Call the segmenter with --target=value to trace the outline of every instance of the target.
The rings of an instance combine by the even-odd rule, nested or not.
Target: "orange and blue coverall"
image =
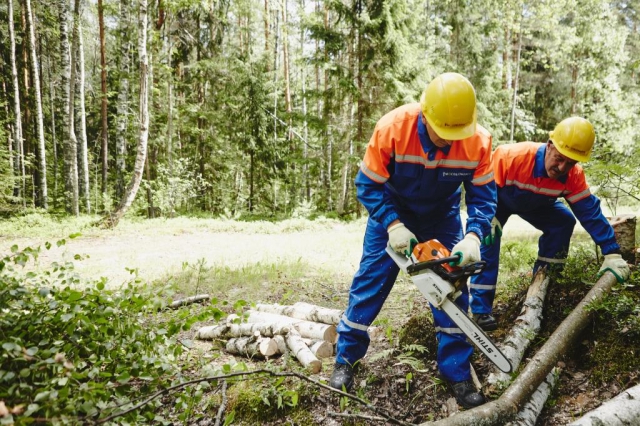
[[[465,189],[465,198],[468,216],[466,232],[474,231],[481,239],[490,229],[490,222],[496,210],[496,190],[491,162],[491,135],[479,125],[473,137],[456,141],[444,148],[437,148],[429,138],[418,103],[398,107],[380,119],[367,146],[365,156],[355,180],[358,199],[369,212],[360,265],[351,286],[348,306],[338,326],[339,335],[336,362],[346,364],[353,364],[363,358],[370,342],[367,330],[380,311],[399,273],[399,268],[385,251],[388,241],[387,227],[397,218],[422,241],[437,239],[448,248],[452,248],[463,236],[460,216],[461,184]],[[437,360],[442,375],[449,381],[461,381],[470,379],[469,359],[474,350],[459,328],[442,312],[432,307],[438,342]],[[466,288],[456,302],[464,311],[468,311],[468,292]]]
[[[557,268],[561,268],[568,252],[571,237],[577,218],[604,254],[612,253],[620,248],[616,240],[613,229],[602,212],[599,199],[591,193],[581,166],[577,164],[561,179],[548,178],[544,164],[546,149],[546,143],[521,142],[514,144],[500,145],[493,154],[494,172],[498,195],[498,203],[496,218],[503,227],[512,214],[518,215],[543,233],[539,240],[538,257],[534,265],[534,274],[538,268],[551,265]],[[472,276],[470,281],[471,311],[476,314],[491,313],[494,299],[498,274],[501,238],[497,234],[494,244],[481,247],[481,257],[488,264],[479,275]],[[562,196],[567,202],[571,210],[557,199]]]

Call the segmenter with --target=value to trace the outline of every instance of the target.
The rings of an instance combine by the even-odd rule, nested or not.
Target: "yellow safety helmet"
[[[595,140],[595,133],[592,124],[586,119],[579,117],[569,117],[558,123],[553,131],[548,134],[555,147],[562,155],[579,162],[584,162],[589,160]]]
[[[435,131],[437,135],[446,140],[461,140],[472,136],[476,129],[476,100],[474,88],[468,79],[457,73],[450,72],[439,75],[428,84],[421,97],[421,104],[422,112],[431,128]]]

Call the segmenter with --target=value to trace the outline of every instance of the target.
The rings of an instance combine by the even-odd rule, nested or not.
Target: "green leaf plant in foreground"
[[[152,291],[137,282],[135,288],[131,283],[117,291],[105,290],[105,279],[88,284],[81,282],[74,273],[72,264],[53,264],[49,270],[42,272],[28,272],[22,267],[37,255],[39,249],[16,250],[0,260],[0,403],[6,407],[6,413],[0,416],[0,424],[29,424],[35,422],[62,424],[87,424],[123,411],[140,398],[159,389],[185,381],[178,360],[186,348],[176,340],[178,333],[189,328],[193,322],[222,317],[221,311],[211,305],[192,318],[186,312],[173,311],[171,315],[159,315],[158,289]],[[155,416],[155,411],[160,402],[156,399],[138,410],[127,413],[120,420],[134,424],[150,422]],[[193,388],[184,389],[184,396],[193,393]],[[177,393],[172,396],[179,400],[181,395]]]

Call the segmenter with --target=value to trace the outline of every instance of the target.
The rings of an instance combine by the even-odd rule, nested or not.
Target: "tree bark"
[[[528,289],[526,298],[521,312],[507,336],[499,346],[503,353],[507,358],[513,367],[513,371],[517,371],[523,356],[529,345],[536,337],[541,327],[544,303],[550,280],[546,275],[545,269],[541,269],[535,276],[532,283]],[[503,372],[494,367],[493,370],[486,380],[488,387],[488,392],[492,393],[498,390],[498,388],[503,388],[511,382],[511,375]]]
[[[78,57],[79,83],[78,92],[79,98],[80,130],[79,157],[81,169],[79,175],[79,196],[84,202],[84,206],[86,213],[91,213],[90,190],[89,168],[88,159],[88,149],[86,125],[85,94],[85,76],[84,45],[83,41],[81,15],[75,16],[78,21]]]
[[[61,83],[63,87],[64,104],[63,121],[64,135],[64,173],[63,173],[65,193],[65,209],[68,214],[79,215],[78,202],[77,146],[74,128],[74,106],[75,84],[75,56],[74,49],[69,47],[68,28],[69,14],[68,5],[65,0],[60,0],[60,27],[61,53],[62,62]],[[78,16],[79,0],[75,0],[74,9],[74,16]],[[72,34],[72,38],[75,44],[76,25],[74,24]]]
[[[334,325],[324,324],[308,321],[292,318],[287,316],[277,315],[249,310],[247,313],[247,322],[254,323],[268,322],[269,323],[279,323],[291,325],[297,330],[302,337],[327,341],[332,343],[335,343],[337,339],[336,327]]]
[[[615,277],[612,273],[608,272],[601,276],[595,285],[549,338],[510,386],[497,400],[491,401],[483,405],[457,414],[448,418],[433,422],[423,423],[423,425],[469,426],[492,425],[501,425],[511,420],[529,400],[531,396],[555,366],[558,359],[573,345],[588,322],[591,313],[587,308],[590,304],[600,302],[617,282]]]
[[[625,215],[621,215],[615,216],[609,219],[614,231],[617,241],[620,246],[623,259],[629,263],[635,265],[636,263],[636,216],[631,214],[627,214]]]
[[[101,225],[109,227],[115,227],[130,207],[136,196],[140,186],[147,154],[147,150],[149,126],[148,95],[148,68],[147,45],[147,0],[139,0],[138,39],[138,47],[140,78],[139,89],[139,135],[137,153],[133,174],[130,182],[118,207],[112,214],[107,216],[102,220]]]
[[[129,72],[130,74],[129,51],[129,38],[128,34],[130,25],[129,8],[129,0],[121,0],[120,4],[119,35],[120,46],[119,59],[119,85],[117,98],[116,141],[115,167],[116,171],[115,196],[119,201],[124,197],[125,189],[125,182],[126,164],[125,160],[126,152],[126,140],[128,124]]]
[[[596,426],[600,425],[615,426],[619,426],[638,425],[640,417],[640,385],[628,389],[609,401],[575,421],[569,424],[569,426]]]
[[[26,184],[25,180],[23,151],[22,122],[21,115],[20,94],[19,83],[16,62],[16,48],[14,30],[13,7],[12,0],[8,0],[8,22],[10,41],[10,50],[11,72],[14,91],[14,147],[13,152],[15,153],[14,166],[14,176],[21,176],[22,182],[22,188],[16,186],[14,189],[14,195],[22,195],[23,203],[23,207],[26,207],[24,198],[25,196]]]
[[[293,331],[289,332],[285,338],[287,345],[294,357],[306,368],[313,374],[316,374],[322,370],[322,362],[316,358],[309,348],[304,342],[299,334]]]
[[[242,337],[229,339],[225,347],[226,351],[232,354],[241,355],[249,357],[263,358],[274,355],[278,353],[277,345],[275,341],[267,337],[253,336],[248,337]]]
[[[43,116],[42,97],[41,85],[39,73],[38,59],[36,51],[34,20],[32,14],[30,0],[25,0],[26,11],[29,34],[32,68],[33,72],[34,89],[37,117],[36,115],[37,125],[38,151],[39,181],[39,191],[40,197],[38,205],[45,209],[48,209],[48,200],[46,154],[45,147]]]
[[[256,304],[255,310],[257,311],[287,316],[303,320],[317,322],[326,324],[337,325],[341,319],[343,310],[331,309],[302,302],[298,302],[293,305],[263,304]]]
[[[100,135],[101,145],[101,192],[104,198],[107,192],[108,154],[108,132],[107,109],[108,98],[107,97],[107,80],[106,57],[105,29],[104,26],[104,13],[103,0],[98,0],[99,37],[100,51],[101,81],[101,131]]]
[[[212,340],[233,337],[250,336],[258,332],[263,336],[269,337],[273,337],[277,335],[284,335],[290,332],[293,327],[289,324],[277,323],[229,323],[225,324],[212,326],[206,326],[199,329],[195,337],[204,340]]]

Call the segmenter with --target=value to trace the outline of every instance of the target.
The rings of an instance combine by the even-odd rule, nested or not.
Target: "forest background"
[[[350,217],[364,213],[354,195],[353,180],[376,120],[392,108],[417,100],[429,80],[443,71],[458,71],[470,79],[477,90],[479,122],[492,132],[495,146],[521,140],[544,141],[557,122],[570,115],[586,116],[596,127],[597,142],[591,162],[586,164],[589,181],[614,214],[618,203],[632,203],[639,195],[640,32],[638,27],[640,2],[591,0],[548,1],[438,0],[349,1],[151,0],[58,0],[54,1],[8,0],[0,4],[0,128],[0,208],[12,214],[33,208],[74,215],[85,212],[111,214],[120,207],[151,217],[201,214],[238,218],[253,217],[277,219],[296,215]]]

